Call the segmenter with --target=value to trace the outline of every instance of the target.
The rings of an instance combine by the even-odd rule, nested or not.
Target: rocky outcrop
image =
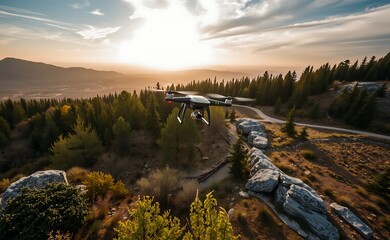
[[[272,192],[279,182],[279,178],[280,172],[276,170],[268,169],[261,169],[251,178],[247,181],[246,187],[249,191],[256,192]]]
[[[267,134],[264,132],[255,131],[251,131],[248,136],[248,143],[253,146],[253,141],[255,138],[261,136],[259,137],[267,138]]]
[[[271,193],[276,203],[283,207],[284,212],[305,223],[315,235],[322,239],[338,239],[339,235],[337,229],[327,220],[326,213],[326,207],[324,202],[318,194],[309,186],[299,179],[289,176],[276,167],[262,151],[254,147],[248,152],[248,164],[250,168],[250,174],[251,178],[247,181],[246,188],[254,195],[264,193]]]
[[[15,182],[10,185],[2,195],[2,198],[0,202],[0,208],[4,208],[9,200],[14,198],[21,193],[23,188],[27,187],[28,188],[41,188],[45,186],[50,183],[56,182],[68,184],[65,172],[60,170],[48,170],[46,171],[39,171],[32,174],[26,177],[24,177]]]
[[[346,221],[355,229],[366,239],[371,239],[373,235],[373,233],[371,229],[358,217],[349,209],[336,203],[332,203],[330,206],[334,211],[338,215]]]
[[[319,213],[315,211],[312,211],[307,208],[303,206],[292,198],[291,196],[287,196],[285,201],[283,204],[283,208],[286,212],[295,217],[300,219],[306,223],[312,231],[322,239],[330,239],[330,240],[339,238],[338,230],[327,220],[326,215]]]
[[[263,124],[258,120],[251,119],[247,118],[242,118],[236,121],[236,129],[237,133],[247,135],[251,132],[254,131],[261,132],[265,132],[265,128]]]
[[[324,202],[319,195],[314,192],[310,191],[307,189],[303,187],[293,184],[292,184],[287,192],[288,197],[291,197],[301,205],[311,210],[316,212],[325,214],[326,212],[326,208]]]
[[[264,149],[268,147],[268,139],[264,137],[258,136],[253,140],[253,147],[255,147],[259,149]]]

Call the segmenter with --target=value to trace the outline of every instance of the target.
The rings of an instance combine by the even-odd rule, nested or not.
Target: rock
[[[269,161],[268,157],[265,156],[265,158],[259,158],[257,162],[254,164],[250,170],[250,177],[254,176],[259,170],[264,169],[270,169],[281,172],[280,171],[274,164]]]
[[[257,148],[252,148],[248,153],[248,164],[249,168],[251,168],[261,159],[267,159],[269,162],[269,159],[262,151]]]
[[[276,170],[268,169],[261,169],[251,178],[247,181],[246,188],[251,191],[256,192],[272,192],[279,182],[279,178],[280,172]]]
[[[297,185],[292,184],[287,192],[287,196],[291,197],[301,205],[311,210],[324,214],[326,213],[326,209],[324,201],[323,201],[319,195],[314,192],[312,192],[305,188]]]
[[[295,185],[302,186],[304,184],[303,181],[297,178],[292,177],[287,175],[287,174],[282,173],[280,176],[281,183],[282,183],[284,187],[291,188],[289,187],[293,184]]]
[[[257,136],[261,136],[262,137],[267,138],[267,134],[264,132],[255,131],[251,131],[248,136],[248,143],[252,145],[253,145],[253,141]]]
[[[332,203],[330,206],[334,211],[337,214],[346,221],[355,229],[366,239],[371,239],[373,235],[373,233],[371,229],[358,217],[350,210],[346,207],[340,205],[336,203]]]
[[[291,215],[304,221],[311,230],[322,239],[339,239],[338,230],[327,220],[326,216],[317,212],[311,210],[301,205],[290,196],[288,194],[285,203],[284,201],[283,208],[284,210]]]
[[[248,198],[249,196],[249,194],[247,192],[241,191],[239,192],[239,196],[240,196],[244,198]]]
[[[39,171],[32,174],[26,177],[24,177],[15,182],[10,185],[2,195],[2,200],[0,203],[0,208],[6,207],[6,202],[9,200],[14,198],[21,193],[23,188],[27,187],[28,188],[41,188],[45,186],[50,183],[56,182],[68,184],[65,172],[60,170],[49,170],[45,171]]]
[[[264,149],[268,147],[268,139],[260,136],[257,136],[253,141],[253,147],[259,148],[260,149]]]
[[[263,124],[260,121],[246,118],[241,118],[243,119],[239,119],[236,123],[236,129],[237,133],[248,135],[251,131],[265,132],[265,128]]]
[[[276,189],[275,196],[275,201],[280,204],[283,204],[285,202],[286,198],[286,194],[288,190],[288,188],[286,188],[283,184],[279,184]]]

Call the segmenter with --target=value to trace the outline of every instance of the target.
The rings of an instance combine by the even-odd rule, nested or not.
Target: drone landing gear
[[[210,125],[210,110],[208,106],[201,109],[194,109],[192,113],[191,114],[191,118],[197,120],[202,120],[205,124]],[[186,103],[182,103],[180,107],[179,112],[177,118],[180,124],[182,124],[184,120],[185,114],[188,107],[188,104]],[[207,121],[204,117],[204,112],[205,108],[207,112]]]

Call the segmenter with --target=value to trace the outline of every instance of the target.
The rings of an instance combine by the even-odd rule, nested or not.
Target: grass
[[[323,191],[325,195],[331,198],[332,199],[336,198],[335,197],[333,190],[329,188],[325,188]]]
[[[286,173],[291,174],[295,173],[298,170],[295,167],[288,163],[276,163],[275,165],[281,170]]]
[[[72,183],[79,183],[81,184],[85,179],[86,181],[87,176],[89,172],[88,170],[81,167],[79,167],[75,166],[75,167],[70,168],[66,173],[68,181]]]
[[[257,218],[259,222],[263,225],[265,231],[269,232],[275,239],[286,239],[286,238],[282,230],[282,228],[274,219],[271,212],[270,211],[267,207],[263,206],[259,209],[258,217]]]
[[[8,187],[11,183],[11,181],[7,178],[5,178],[1,180],[0,183],[0,193],[4,192]]]

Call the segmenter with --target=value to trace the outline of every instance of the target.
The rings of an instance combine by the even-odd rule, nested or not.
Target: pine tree
[[[281,98],[279,97],[276,102],[274,109],[274,113],[276,114],[280,114],[281,108],[281,103],[282,105]]]
[[[59,168],[66,169],[72,166],[82,166],[89,167],[93,166],[96,162],[98,158],[103,151],[103,148],[99,139],[94,129],[90,126],[84,126],[84,122],[79,118],[73,128],[74,134],[72,134],[67,137],[61,135],[58,139],[52,146],[50,150],[52,154],[51,158],[55,166]]]
[[[231,163],[232,161],[232,165],[230,168],[230,173],[237,179],[245,179],[246,177],[245,169],[246,161],[246,156],[244,150],[243,142],[241,138],[238,138],[237,142],[232,146],[232,148],[231,152],[232,158]]]
[[[190,214],[189,231],[185,235],[183,239],[186,240],[196,240],[200,239],[205,240],[234,240],[239,238],[234,235],[233,229],[228,216],[227,212],[222,208],[217,209],[217,201],[212,195],[212,193],[208,193],[203,203],[197,195],[194,201],[191,205]]]
[[[306,127],[303,127],[301,133],[300,131],[299,138],[302,140],[307,140],[308,136],[307,129]]]
[[[294,117],[295,115],[295,106],[294,108],[290,110],[286,123],[283,125],[281,130],[286,133],[290,137],[294,137],[298,134],[297,133],[295,129]]]
[[[117,240],[173,240],[180,239],[184,230],[181,226],[180,221],[178,218],[170,216],[169,211],[165,211],[161,215],[160,210],[159,203],[154,201],[154,199],[147,196],[143,197],[139,197],[134,208],[129,210],[130,220],[122,221],[119,222],[119,226],[114,230],[119,234]]]
[[[230,122],[232,122],[236,121],[236,116],[237,118],[235,110],[233,107],[231,114],[230,115]]]
[[[130,123],[127,122],[123,117],[119,117],[112,127],[112,129],[114,137],[113,142],[113,146],[115,150],[118,154],[122,156],[129,152],[130,150],[130,138],[131,130]]]
[[[9,125],[7,121],[4,118],[0,116],[0,148],[3,147],[9,142],[11,130]]]
[[[309,117],[313,119],[316,119],[318,117],[319,111],[319,104],[317,101],[309,110]]]
[[[146,117],[145,130],[149,132],[156,140],[160,137],[161,126],[160,125],[160,116],[157,111],[156,100],[154,94],[149,94],[149,96],[147,102],[147,106],[146,111],[147,109]]]

